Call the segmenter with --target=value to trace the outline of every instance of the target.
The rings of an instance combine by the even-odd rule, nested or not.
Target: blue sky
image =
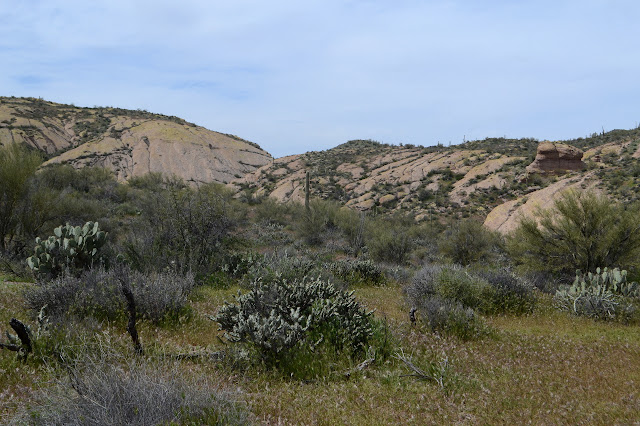
[[[232,133],[255,142],[276,156],[330,148],[351,139],[373,139],[388,143],[437,144],[495,136],[526,137],[555,140],[583,136],[597,131],[636,127],[640,121],[640,2],[615,0],[497,1],[331,0],[265,1],[243,0],[223,1],[69,0],[5,0],[0,3],[0,96],[32,96],[80,106],[114,106],[179,116],[213,130]]]

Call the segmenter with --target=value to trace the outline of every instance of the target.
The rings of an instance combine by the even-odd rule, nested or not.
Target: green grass
[[[630,424],[640,419],[640,369],[633,367],[640,365],[640,327],[593,321],[570,316],[554,310],[548,297],[540,296],[539,308],[534,314],[520,317],[506,316],[490,316],[484,318],[495,331],[492,336],[468,342],[427,332],[427,327],[411,326],[400,284],[380,287],[364,287],[356,289],[358,299],[381,318],[385,317],[397,349],[411,356],[414,363],[422,367],[447,357],[451,375],[443,390],[435,383],[408,376],[410,372],[403,363],[392,357],[348,376],[342,366],[325,378],[306,382],[289,379],[280,374],[255,367],[236,370],[227,364],[205,358],[182,361],[185,371],[212,377],[228,386],[239,389],[258,423],[273,424],[518,424],[530,422],[538,424]],[[218,338],[217,325],[208,319],[225,300],[231,301],[239,288],[223,289],[201,287],[190,297],[194,315],[190,321],[158,327],[143,322],[139,328],[141,338],[151,357],[163,353],[194,353],[221,350],[224,346]],[[43,364],[31,360],[24,364],[16,362],[14,354],[3,350],[0,354],[0,420],[5,420],[31,400],[35,388],[45,386],[50,374]],[[20,303],[20,288],[26,284],[10,284],[0,281],[0,320],[4,331],[11,316],[28,317]],[[127,337],[122,327],[105,325],[101,330],[115,341],[126,344]]]

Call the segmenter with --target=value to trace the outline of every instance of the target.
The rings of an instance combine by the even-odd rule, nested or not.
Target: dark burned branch
[[[130,288],[130,279],[128,271],[125,267],[121,265],[118,271],[118,278],[121,284],[121,290],[127,303],[127,309],[129,316],[127,327],[127,330],[131,337],[134,347],[135,352],[140,355],[143,354],[142,346],[139,340],[136,324],[136,308],[135,299]]]
[[[7,350],[16,351],[20,351],[21,347],[22,346],[20,346],[13,344],[0,343],[0,348],[9,349]]]
[[[32,352],[32,345],[28,330],[26,325],[20,321],[15,318],[12,318],[9,323],[11,327],[16,333],[22,344],[22,346],[25,350],[27,354]]]
[[[122,291],[125,298],[127,302],[127,308],[129,315],[127,330],[131,337],[134,347],[135,352],[138,354],[142,354],[143,352],[141,344],[138,335],[136,325],[136,308],[134,296],[128,286],[123,283],[122,286]]]

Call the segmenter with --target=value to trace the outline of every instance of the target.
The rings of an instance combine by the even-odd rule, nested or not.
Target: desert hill
[[[122,181],[151,172],[158,172],[169,175],[174,174],[190,182],[215,182],[226,183],[271,162],[271,155],[255,144],[234,136],[211,131],[176,117],[116,108],[82,108],[31,98],[13,98],[1,97],[0,102],[0,143],[16,142],[24,143],[45,153],[49,159],[45,164],[66,163],[75,167],[100,166],[113,170],[118,179]]]
[[[368,140],[354,140],[325,151],[316,151],[274,159],[257,145],[237,137],[208,130],[176,117],[115,108],[82,108],[31,98],[5,98],[0,98],[0,143],[15,142],[24,143],[45,153],[49,160],[44,164],[67,163],[75,167],[100,166],[110,168],[121,181],[150,172],[176,175],[190,182],[226,182],[245,197],[270,197],[281,202],[303,201],[305,174],[310,171],[312,197],[335,200],[352,208],[386,214],[409,213],[418,221],[473,217],[483,221],[487,227],[506,233],[516,226],[518,218],[550,205],[559,193],[570,187],[592,188],[627,203],[640,199],[640,128],[599,133],[583,138],[553,142],[530,139],[488,138],[447,147],[441,146],[390,145]]]
[[[640,178],[640,129],[615,131],[567,141],[541,143],[532,139],[489,138],[453,146],[417,147],[412,145],[394,146],[371,141],[355,140],[325,151],[313,152],[280,158],[231,183],[249,197],[269,196],[282,202],[303,201],[305,172],[311,172],[311,196],[327,199],[333,199],[359,210],[371,210],[384,213],[412,213],[419,221],[450,217],[473,217],[482,219],[489,228],[504,232],[514,229],[520,214],[529,214],[539,207],[549,206],[557,194],[570,187],[593,188],[626,202],[638,201]]]

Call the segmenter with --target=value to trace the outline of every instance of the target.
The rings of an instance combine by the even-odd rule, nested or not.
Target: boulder
[[[535,159],[526,169],[528,173],[549,174],[563,174],[569,171],[576,171],[585,169],[585,165],[582,160],[583,152],[579,149],[569,145],[558,143],[548,142],[543,142],[538,145],[537,154]]]

